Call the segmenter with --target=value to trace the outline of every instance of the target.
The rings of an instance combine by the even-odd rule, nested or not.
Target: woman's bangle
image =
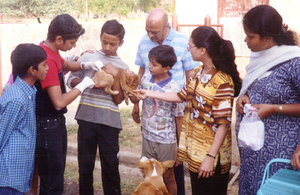
[[[282,112],[282,106],[283,105],[279,104],[279,109],[278,114],[281,114]]]
[[[216,159],[214,158],[216,157],[208,153],[207,152],[206,156]]]

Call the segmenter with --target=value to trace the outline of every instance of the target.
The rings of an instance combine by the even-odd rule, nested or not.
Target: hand
[[[183,164],[183,162],[176,159],[175,162],[175,167],[179,166]]]
[[[107,64],[102,68],[106,73],[111,74],[115,79],[116,75],[117,77],[119,73],[119,69],[114,66],[113,64],[109,63]]]
[[[236,111],[237,109],[238,113],[243,114],[245,114],[243,110],[244,105],[248,103],[250,103],[250,99],[249,99],[248,95],[244,94],[246,95],[244,95],[241,97],[237,99],[236,104]]]
[[[207,156],[204,160],[199,168],[198,178],[203,177],[207,178],[210,177],[214,174],[213,165],[214,167],[214,158],[209,157]]]
[[[80,83],[75,86],[75,88],[79,89],[81,93],[87,88],[93,88],[93,87],[95,84],[93,80],[89,77],[85,77]]]
[[[145,90],[141,89],[139,90],[133,90],[134,94],[138,99],[139,100],[143,100],[147,98],[148,97],[148,93],[150,93],[150,91],[149,90]]]
[[[276,113],[277,110],[275,109],[279,106],[278,105],[266,104],[259,104],[257,105],[250,105],[253,107],[257,108],[257,113],[260,119],[263,119],[268,117],[275,113]]]
[[[100,61],[97,61],[93,62],[81,62],[80,66],[82,70],[83,69],[92,69],[96,71],[101,70],[102,67],[104,66],[102,62]]]
[[[295,151],[292,156],[291,161],[291,165],[292,165],[294,169],[300,169],[300,145],[298,145]]]
[[[134,104],[133,109],[131,114],[133,119],[136,123],[140,123],[139,108],[139,104],[137,103],[138,104]]]

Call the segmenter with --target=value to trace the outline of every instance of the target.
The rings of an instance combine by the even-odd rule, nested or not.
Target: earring
[[[267,37],[266,41],[268,42],[269,40]]]

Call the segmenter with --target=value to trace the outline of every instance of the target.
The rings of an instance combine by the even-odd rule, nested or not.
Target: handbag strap
[[[265,169],[264,171],[263,180],[262,178],[261,188],[265,183],[270,177],[269,173],[270,165],[273,163],[277,162],[286,163],[290,163],[290,159],[275,158],[273,159],[267,164]]]

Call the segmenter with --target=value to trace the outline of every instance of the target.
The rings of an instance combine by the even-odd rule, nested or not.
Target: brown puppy
[[[128,97],[129,99],[129,94],[133,94],[135,92],[133,92],[141,82],[139,77],[137,74],[133,73],[129,73],[125,70],[120,68],[118,68],[119,73],[118,73],[120,80],[120,84],[123,91],[125,97],[125,101],[127,105],[129,104]],[[119,91],[113,91],[111,88],[114,82],[114,80],[113,76],[107,73],[103,70],[100,70],[95,73],[94,79],[95,85],[95,87],[107,86],[105,88],[105,92],[110,94],[115,95],[119,93]]]
[[[171,160],[170,161],[160,162],[154,159],[149,159],[145,157],[143,157],[138,161],[137,162],[139,167],[144,175],[145,181],[142,182],[131,195],[172,195],[168,191],[166,186],[163,180],[163,175],[166,171],[168,168],[172,168],[174,165],[175,161]]]

